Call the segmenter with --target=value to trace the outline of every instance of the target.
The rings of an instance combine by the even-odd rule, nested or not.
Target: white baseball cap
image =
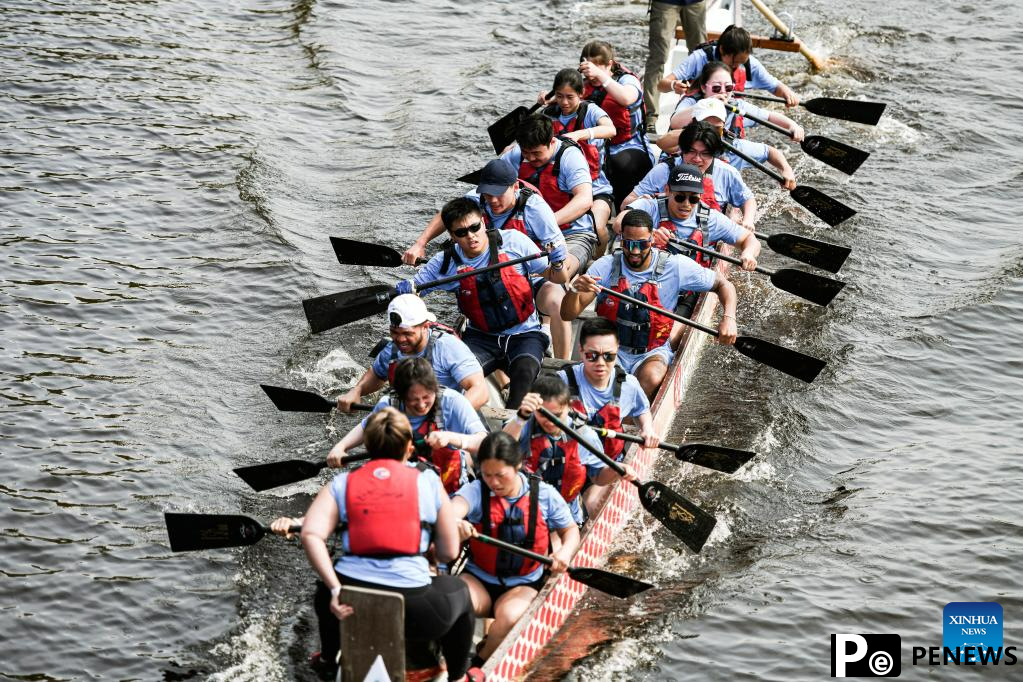
[[[416,327],[428,321],[436,321],[436,317],[428,311],[422,299],[414,294],[403,294],[392,299],[387,309],[388,316],[391,327],[408,328]]]
[[[727,120],[727,115],[724,104],[721,100],[714,98],[706,98],[698,101],[693,107],[693,116],[694,120],[701,121],[709,117],[715,117],[719,119],[723,122]]]

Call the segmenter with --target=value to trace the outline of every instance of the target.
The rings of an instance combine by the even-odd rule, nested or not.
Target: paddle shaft
[[[719,331],[713,328],[659,307],[617,291],[598,285],[599,290],[605,293],[616,297],[629,303],[642,307],[699,330],[712,335],[716,337],[720,335]]]
[[[790,138],[794,138],[794,132],[791,130],[751,114],[741,113],[738,107],[735,104],[729,103],[724,104],[728,110],[737,115],[751,120],[767,128],[783,134]]]
[[[620,464],[611,458],[601,449],[596,448],[587,441],[574,429],[563,422],[546,408],[541,406],[538,410],[538,412],[575,440],[582,446],[600,459],[608,466],[621,476],[626,476],[626,469]],[[640,483],[634,480],[630,482],[638,488]]]
[[[484,534],[478,534],[472,538],[474,539],[496,547],[508,552],[520,555],[538,562],[549,566],[553,564],[553,560],[548,556],[542,555],[518,546]]]
[[[726,148],[737,156],[756,168],[774,179],[778,182],[784,185],[785,181],[784,177],[778,172],[764,164],[754,159],[745,153],[740,151],[733,145],[722,137],[722,143]]]
[[[603,428],[595,428],[596,433],[602,438],[612,438],[634,443],[641,444],[645,442],[644,438],[638,435],[619,432]],[[657,448],[673,452],[678,452],[682,449],[681,445],[660,441]]]
[[[713,249],[708,248],[693,243],[670,239],[669,242],[676,245],[680,248],[691,249],[715,258],[741,266],[743,262],[742,259],[724,254]],[[777,271],[762,267],[758,265],[753,271],[770,276],[774,275]]]
[[[481,268],[468,271],[447,277],[423,283],[415,286],[416,291],[421,291],[464,279],[473,276],[485,274],[506,267],[548,256],[548,252],[542,251],[539,253],[533,254],[501,262]]]

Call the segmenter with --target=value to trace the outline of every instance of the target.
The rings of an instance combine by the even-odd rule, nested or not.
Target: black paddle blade
[[[303,308],[313,333],[317,333],[380,313],[385,312],[391,299],[397,295],[393,287],[386,285],[376,285],[349,291],[303,300]]]
[[[239,515],[222,515],[179,513],[165,513],[165,519],[171,551],[177,552],[245,546],[253,544],[261,539],[267,532],[262,525],[250,518]]]
[[[800,144],[802,149],[809,155],[849,175],[853,174],[869,157],[869,153],[829,138],[821,136],[812,135],[804,139]]]
[[[615,597],[625,599],[645,591],[655,586],[618,574],[599,569],[586,567],[569,567],[568,574],[575,580],[588,586]]]
[[[237,468],[232,470],[255,491],[263,491],[313,478],[317,476],[322,469],[326,467],[326,461],[315,463],[302,460],[289,460]]]
[[[767,245],[775,252],[799,261],[834,273],[838,272],[851,252],[850,248],[787,233],[781,233],[766,237]]]
[[[666,527],[696,553],[700,552],[716,523],[716,518],[703,510],[681,495],[657,481],[648,481],[639,485],[639,494],[642,505]]]
[[[886,107],[885,103],[819,97],[802,103],[806,109],[816,114],[838,119],[861,123],[869,125],[877,125]]]
[[[278,410],[288,412],[308,412],[329,413],[337,404],[313,392],[288,388],[259,384]]]
[[[678,460],[692,463],[698,466],[730,474],[735,472],[751,459],[756,456],[756,452],[721,447],[712,445],[692,443],[681,444],[679,449],[675,452],[675,456]]]
[[[783,267],[770,276],[771,282],[778,288],[825,307],[835,298],[845,285],[843,282],[816,274]]]
[[[736,350],[742,354],[756,361],[769,366],[801,380],[807,383],[811,383],[823,369],[828,364],[824,361],[755,337],[738,336],[735,345]]]
[[[474,185],[479,185],[482,175],[482,169],[479,169],[470,173],[457,178],[457,181]]]
[[[487,131],[493,146],[495,154],[500,154],[514,139],[517,128],[522,121],[529,117],[531,111],[523,106],[519,106],[488,127]]]
[[[855,215],[856,211],[843,204],[814,188],[800,185],[790,192],[793,199],[832,227],[841,223]]]
[[[395,249],[382,245],[341,238],[331,236],[330,240],[339,263],[343,265],[355,265],[385,267],[397,267],[403,265],[401,255]]]

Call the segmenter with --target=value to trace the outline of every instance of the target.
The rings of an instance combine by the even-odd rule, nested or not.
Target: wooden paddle
[[[871,155],[866,152],[824,136],[812,135],[803,139],[799,144],[805,153],[851,176]],[[743,114],[735,104],[726,103],[726,108],[735,114],[753,121],[767,128],[783,134],[794,139],[794,133],[788,129],[751,114]]]
[[[370,243],[330,236],[330,240],[338,262],[343,265],[355,265],[385,267],[397,267],[403,265],[401,254],[396,250],[381,244]],[[426,263],[428,259],[418,258],[415,265],[420,265]]]
[[[316,477],[328,465],[326,459],[315,462],[295,459],[237,468],[232,470],[255,491],[263,491],[309,479]],[[350,463],[369,459],[370,455],[366,452],[349,455],[341,459],[341,466],[346,465]]]
[[[831,226],[837,225],[855,215],[856,211],[812,187],[797,185],[790,193],[793,199]],[[725,147],[737,156],[781,183],[785,182],[783,176],[779,173],[740,151],[733,145],[726,140],[722,138],[722,142]]]
[[[176,552],[246,546],[256,543],[267,534],[272,533],[271,529],[255,520],[241,515],[226,515],[183,513],[169,513],[164,514],[171,551]],[[289,527],[289,532],[296,533],[301,532],[302,526],[296,524]]]
[[[753,271],[768,276],[775,287],[793,294],[819,305],[827,306],[846,284],[843,282],[811,273],[789,268],[773,270],[758,265]],[[668,244],[681,249],[690,249],[733,264],[742,265],[742,259],[724,254],[715,250],[687,242],[671,239]]]
[[[624,599],[652,588],[654,585],[611,572],[589,567],[569,567],[567,571],[568,575],[579,582],[615,597]],[[507,552],[520,555],[548,566],[552,565],[553,561],[550,557],[536,553],[518,546],[484,534],[476,534],[473,539],[496,547]]]
[[[826,361],[753,337],[739,335],[734,345],[735,350],[756,361],[776,369],[808,383],[812,382],[827,364]],[[599,290],[634,305],[648,309],[715,337],[719,336],[718,330],[633,297],[598,285]]]
[[[521,122],[538,110],[542,106],[539,102],[528,108],[519,106],[490,125],[487,129],[488,134],[492,143],[495,153],[499,155],[514,140],[517,129]],[[550,97],[544,96],[545,104],[550,102]]]
[[[703,467],[731,474],[740,468],[758,453],[698,443],[674,444],[662,441],[658,445],[659,449],[674,452],[677,459]],[[612,438],[634,443],[642,444],[645,440],[641,436],[590,426],[602,438]]]
[[[313,333],[317,333],[386,311],[389,302],[398,295],[394,287],[385,285],[372,286],[303,300],[303,308]],[[416,285],[415,290],[422,291],[473,276],[479,275],[547,256],[546,252],[541,252],[509,260],[473,270],[468,270],[458,274]]]
[[[772,251],[810,265],[834,273],[838,272],[851,252],[850,248],[787,233],[780,233],[773,235],[768,235],[755,231],[755,236],[759,239],[764,240]]]
[[[645,509],[695,552],[699,553],[706,542],[716,523],[716,518],[705,511],[680,494],[657,481],[630,482],[638,488],[641,503]],[[625,471],[623,466],[606,455],[602,448],[596,448],[587,441],[575,430],[563,422],[546,408],[541,406],[538,412],[592,453],[620,475],[624,477]]]
[[[337,403],[316,393],[283,387],[260,384],[261,388],[270,399],[278,410],[288,412],[305,412],[328,413],[333,409],[337,407]],[[351,405],[351,410],[362,411],[370,411],[374,410],[374,405],[363,403],[355,403]]]
[[[813,113],[828,117],[871,125],[877,125],[886,107],[886,103],[819,97],[800,103],[804,108]],[[754,94],[744,91],[734,91],[732,95],[751,99],[781,103],[786,103],[783,98],[767,95]]]

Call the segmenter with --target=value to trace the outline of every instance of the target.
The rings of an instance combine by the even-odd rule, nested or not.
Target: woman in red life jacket
[[[339,474],[318,493],[303,519],[301,537],[309,562],[322,580],[316,595],[322,626],[334,629],[323,639],[319,662],[326,665],[335,660],[340,639],[338,622],[354,612],[340,600],[342,584],[396,592],[404,596],[406,642],[439,641],[451,681],[465,679],[475,622],[470,596],[463,581],[448,575],[431,576],[426,554],[432,542],[438,561],[449,562],[458,557],[460,544],[457,513],[433,470],[412,466],[408,461],[414,449],[409,419],[393,408],[385,408],[369,417],[365,429],[365,444],[372,458],[357,470]],[[340,530],[343,552],[334,563],[327,548],[327,540]]]
[[[395,369],[392,394],[382,397],[373,408],[375,413],[391,406],[404,413],[412,424],[415,452],[418,458],[436,468],[448,493],[452,493],[467,481],[472,467],[472,455],[487,432],[485,427],[467,399],[455,391],[440,387],[429,361],[422,357],[409,357],[400,361]],[[364,430],[368,418],[347,433],[327,456],[328,466],[337,467],[348,450],[364,441]]]
[[[644,129],[644,108],[642,85],[637,76],[615,60],[613,48],[606,41],[589,41],[581,50],[579,69],[587,82],[584,92],[584,97],[602,108],[609,116],[616,129],[616,135],[610,140],[607,176],[612,186],[617,207],[652,167],[654,160],[648,149]]]
[[[591,211],[598,240],[595,257],[603,256],[608,240],[607,226],[614,200],[611,186],[606,176],[607,154],[607,141],[616,136],[616,130],[606,112],[596,104],[583,100],[584,82],[578,69],[563,69],[556,74],[552,88],[556,102],[543,109],[542,113],[553,121],[555,136],[562,136],[577,141],[589,165],[593,182],[592,189],[593,203]],[[544,104],[546,93],[540,93],[537,100]]]
[[[451,498],[457,517],[462,519],[459,528],[463,541],[480,533],[490,535],[541,554],[548,554],[553,541],[551,573],[560,573],[565,571],[579,544],[579,530],[566,503],[552,486],[522,472],[523,457],[515,439],[507,433],[497,432],[488,435],[481,444],[478,454],[481,478],[463,487]],[[492,654],[525,611],[547,579],[542,564],[477,541],[470,541],[470,558],[460,578],[468,585],[476,615],[495,618],[474,664],[479,665]]]
[[[700,100],[706,98],[715,98],[727,103],[734,103],[741,115],[729,113],[724,126],[740,138],[745,137],[746,124],[741,114],[748,113],[791,130],[795,141],[802,141],[805,136],[805,131],[799,124],[783,114],[759,107],[741,98],[733,100],[734,83],[728,66],[721,62],[708,62],[677,106],[669,124],[672,129],[683,128],[693,120],[693,107]]]

